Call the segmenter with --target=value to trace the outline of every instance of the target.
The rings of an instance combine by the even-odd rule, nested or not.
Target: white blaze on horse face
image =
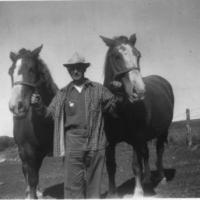
[[[9,101],[9,106],[10,110],[14,113],[17,113],[18,111],[18,103],[23,101],[22,98],[23,100],[22,89],[23,89],[22,85],[14,85],[11,91],[11,97]],[[23,77],[21,73],[20,75],[19,72],[22,66],[22,59],[18,59],[16,62],[16,64],[13,74],[13,82],[15,83],[19,81],[23,81]]]
[[[139,69],[137,60],[137,56],[133,53],[131,45],[127,44],[122,44],[117,47],[118,51],[122,56],[124,61],[124,63],[127,69],[130,69],[134,67]],[[142,78],[140,71],[136,69],[135,69],[128,72],[128,76],[130,81],[132,85],[132,93],[133,91],[134,90],[139,98],[142,99],[144,98],[145,89],[145,85]]]
[[[23,81],[23,75],[19,73],[21,69],[22,65],[22,59],[18,59],[16,62],[16,64],[13,74],[13,82],[15,83],[19,81],[19,82],[22,81]],[[21,98],[22,89],[22,85],[14,85],[12,92],[12,95],[15,100],[17,100],[17,99]]]
[[[128,44],[122,44],[117,47],[118,51],[122,56],[124,61],[127,68],[128,69],[132,68],[133,67],[138,67],[137,64],[137,57],[133,54],[132,49],[132,47]]]
[[[13,78],[14,82],[21,81],[23,81],[23,77],[21,73],[20,75],[19,72],[22,66],[22,59],[18,59],[16,62],[16,66],[14,71],[13,74]]]
[[[132,84],[133,88],[140,99],[143,99],[144,97],[145,89],[145,85],[142,78],[141,73],[137,70],[131,70],[128,74],[129,79]]]

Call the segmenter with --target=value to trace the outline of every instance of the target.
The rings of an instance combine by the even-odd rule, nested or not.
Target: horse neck
[[[39,73],[39,77],[40,77],[37,83],[37,90],[41,96],[43,103],[48,106],[52,99],[55,95],[57,92],[58,88],[54,81],[48,68],[44,62],[40,59],[38,59],[38,63],[37,64],[40,72]]]
[[[42,84],[38,89],[38,91],[41,96],[42,100],[45,105],[49,105],[49,103],[50,103],[52,99],[55,95],[58,89],[56,85],[54,85],[50,86],[46,84]]]

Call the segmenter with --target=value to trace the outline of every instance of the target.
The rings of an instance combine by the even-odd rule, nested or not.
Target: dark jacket
[[[121,99],[113,95],[109,90],[99,83],[93,82],[88,80],[85,84],[86,90],[85,95],[85,99],[86,117],[88,125],[88,135],[87,146],[88,150],[98,150],[106,147],[107,142],[104,130],[104,118],[103,116],[104,112],[108,112],[114,115],[118,106],[121,101]],[[41,106],[37,109],[39,113],[49,117],[53,118],[54,122],[54,128],[53,155],[57,157],[58,156],[65,156],[64,121],[64,110],[65,101],[67,101],[68,94],[70,89],[73,85],[72,81],[70,84],[69,84],[58,92],[48,107]]]

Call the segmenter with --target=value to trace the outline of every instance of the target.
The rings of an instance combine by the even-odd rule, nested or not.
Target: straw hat
[[[86,62],[85,58],[78,53],[76,51],[71,58],[70,58],[66,64],[62,64],[66,67],[72,67],[78,65],[82,66],[83,67],[89,67],[90,63],[88,62]]]

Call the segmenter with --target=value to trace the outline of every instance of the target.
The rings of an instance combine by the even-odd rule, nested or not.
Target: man
[[[65,169],[64,198],[100,198],[100,186],[105,157],[105,150],[107,142],[104,130],[104,118],[103,116],[105,112],[115,114],[115,110],[119,107],[120,103],[122,103],[122,99],[115,96],[107,89],[100,84],[89,80],[90,79],[85,78],[85,72],[90,63],[86,62],[84,58],[77,53],[75,53],[65,66],[73,80],[65,87],[59,91],[52,101],[48,108],[45,107],[40,100],[38,94],[32,95],[31,102],[38,114],[54,119],[54,156],[65,156]],[[118,83],[113,83],[115,88],[122,86]]]

